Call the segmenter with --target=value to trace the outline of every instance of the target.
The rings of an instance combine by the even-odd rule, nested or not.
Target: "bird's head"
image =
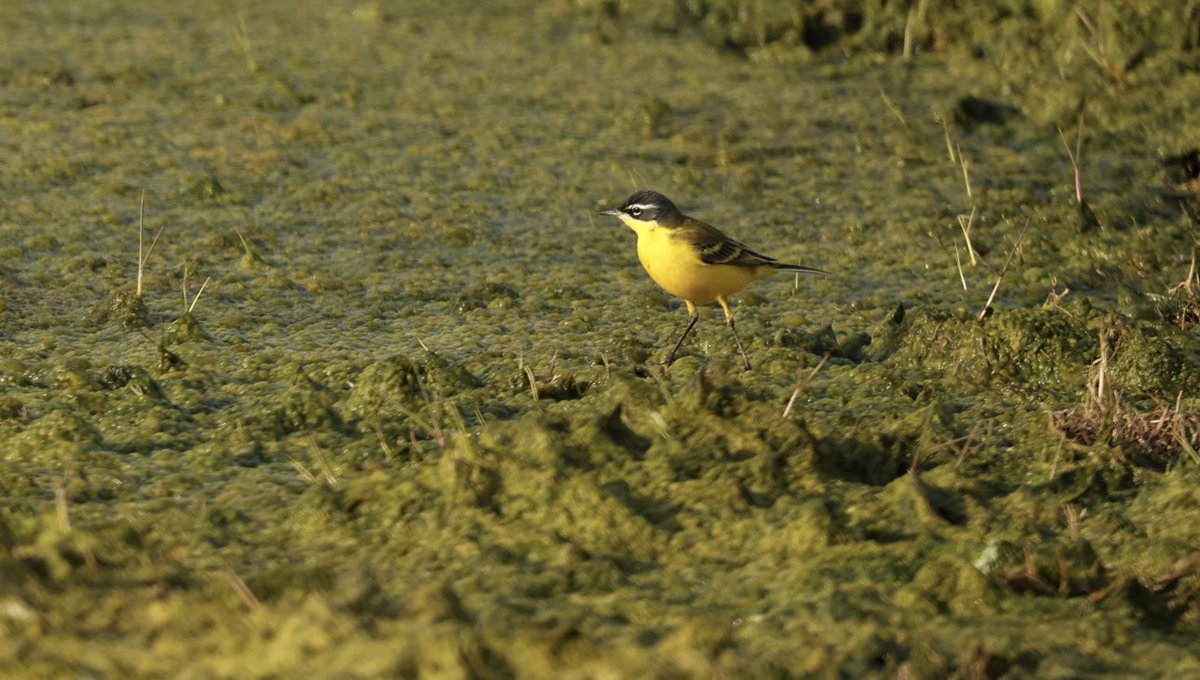
[[[634,193],[615,209],[601,211],[600,214],[618,217],[625,224],[636,231],[638,227],[649,227],[660,226],[671,227],[681,221],[682,215],[672,201],[660,193],[647,189],[643,189]]]

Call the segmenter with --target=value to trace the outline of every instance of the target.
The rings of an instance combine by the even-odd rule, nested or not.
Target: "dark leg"
[[[734,320],[725,299],[718,296],[717,300],[722,307],[725,314],[726,322],[732,334],[739,353],[743,360],[743,366],[745,371],[751,370],[751,365],[743,346],[736,332]]]
[[[698,320],[699,316],[695,307],[690,301],[685,301],[687,305],[689,313],[689,321],[684,330],[664,360],[665,365],[670,366],[673,362],[677,351]]]

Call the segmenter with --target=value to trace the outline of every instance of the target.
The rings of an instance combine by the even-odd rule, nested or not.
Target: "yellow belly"
[[[638,257],[644,269],[657,284],[670,294],[696,304],[707,304],[735,293],[760,276],[762,268],[753,268],[725,265],[710,265],[701,261],[690,243],[672,238],[669,230],[662,228],[638,229]]]

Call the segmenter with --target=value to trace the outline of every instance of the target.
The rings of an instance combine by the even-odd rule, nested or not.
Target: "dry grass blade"
[[[289,454],[287,458],[290,464],[304,480],[311,483],[315,483],[317,479],[315,475],[302,463]]]
[[[206,278],[199,290],[197,292],[191,303],[187,309],[187,313],[192,313],[200,297],[207,285],[210,281],[212,277],[206,277]]]
[[[142,190],[139,206],[139,246],[138,263],[136,283],[136,296],[141,299],[143,291],[144,274],[145,266],[157,243],[165,225],[159,227],[154,236],[151,243],[143,255],[145,190]]]
[[[1060,292],[1057,288],[1057,277],[1052,275],[1050,290],[1043,306],[1050,307],[1059,305],[1064,298],[1070,293],[1070,289],[1066,287]]]
[[[1102,38],[1099,30],[1089,16],[1080,6],[1076,5],[1074,10],[1079,20],[1087,30],[1095,43],[1095,47],[1081,41],[1081,46],[1088,55],[1101,69],[1107,75],[1115,81],[1121,81],[1123,73],[1123,68],[1119,66],[1110,59],[1105,52]]]
[[[417,460],[424,460],[425,454],[425,450],[418,439],[414,428],[410,424],[408,427],[409,442]]]
[[[958,215],[957,219],[964,237],[970,260],[972,267],[977,265],[976,253],[971,241],[970,232],[977,213],[977,207],[973,205],[969,216]],[[968,185],[968,195],[970,190]]]
[[[1068,533],[1072,540],[1077,542],[1081,540],[1081,536],[1079,528],[1079,522],[1080,514],[1076,507],[1071,503],[1067,503],[1063,507],[1065,518],[1067,523]]]
[[[1197,288],[1196,284],[1200,279],[1197,275],[1196,262],[1196,248],[1194,247],[1192,251],[1189,269],[1184,281],[1171,288],[1170,292],[1174,292],[1177,290],[1182,289],[1189,293],[1194,295]]]
[[[245,605],[250,609],[256,609],[260,607],[261,603],[243,579],[231,570],[226,574],[232,588]]]
[[[523,367],[525,375],[527,376],[528,383],[533,401],[539,401],[538,381],[530,366],[524,365]]]
[[[439,424],[425,418],[413,410],[406,407],[400,400],[389,394],[380,393],[386,403],[391,407],[414,423],[437,441],[440,446],[444,447],[447,440],[446,435]],[[410,438],[415,443],[417,438],[410,424]],[[430,402],[426,399],[427,407]]]
[[[332,467],[323,451],[317,444],[315,440],[310,436],[307,440],[310,450],[317,463],[319,469],[322,475],[322,479],[326,485],[332,488],[338,485],[337,479]]]
[[[956,240],[954,243],[954,251],[956,264],[962,286],[964,291],[968,291],[968,286],[966,281],[958,246]]]
[[[143,274],[145,259],[143,252],[144,218],[145,190],[143,188],[139,204],[139,237],[138,266],[136,284],[136,295],[141,298],[143,287]]]
[[[1015,255],[1019,250],[1022,243],[1030,222],[1029,218],[1026,218],[1025,224],[1019,234],[1016,242],[1010,251],[998,275],[995,283],[986,303],[976,319],[981,323],[988,315],[995,297],[1001,284],[1002,279]]]
[[[1200,453],[1198,453],[1195,447],[1184,437],[1180,436],[1178,440],[1179,445],[1182,452],[1187,455],[1190,460],[1196,465],[1200,466]]]
[[[877,85],[877,88],[884,103],[887,108],[897,119],[904,127],[907,127],[907,122],[905,118],[883,89],[881,85]]]
[[[782,418],[787,418],[789,415],[799,395],[816,374],[823,366],[831,355],[828,352],[815,367],[802,379],[798,379],[795,388],[788,401],[782,414]]]
[[[1084,111],[1081,111],[1079,115],[1076,145],[1074,152],[1070,147],[1061,128],[1058,128],[1059,135],[1072,166],[1074,175],[1074,182],[1076,199],[1078,203],[1083,204],[1083,198],[1081,180],[1081,170],[1080,165],[1083,135],[1084,117]]]
[[[1052,461],[1048,479],[1049,481],[1053,481],[1056,475],[1057,468],[1066,439],[1066,433],[1060,433],[1060,438]],[[1052,413],[1051,418],[1053,424],[1054,421],[1054,417]]]
[[[956,458],[954,466],[957,468],[963,461],[969,452],[971,443],[972,443],[981,425],[981,421],[976,421],[971,430],[966,437],[959,454]]]
[[[903,39],[902,57],[905,61],[909,61],[913,55],[913,25],[918,19],[918,13],[916,9],[909,9],[907,14],[904,28]]]
[[[969,161],[962,153],[960,148],[956,146],[956,150],[963,178],[965,190],[968,198],[973,200],[973,193],[970,181],[969,170]]]
[[[253,74],[258,72],[259,66],[253,55],[252,47],[243,13],[242,13],[240,6],[237,10],[237,17],[239,28],[234,31],[235,36],[243,53],[248,71]]]
[[[378,416],[371,421],[371,425],[381,450],[383,451],[385,458],[388,462],[394,461],[396,457],[395,451],[388,441],[383,431],[378,418]]]
[[[944,116],[939,116],[943,128],[944,136],[944,140],[946,145],[949,162],[952,164],[958,164],[958,158],[956,152],[956,147],[951,138],[949,124]]]
[[[1105,335],[1102,331],[1099,338],[1100,350],[1100,357],[1098,361],[1098,368],[1094,391],[1091,390],[1091,386],[1089,384],[1089,391],[1090,403],[1099,409],[1103,409],[1106,391],[1106,382],[1109,371],[1109,365],[1108,344]],[[1114,402],[1119,401],[1119,397],[1114,396]]]
[[[68,501],[65,482],[62,479],[56,478],[52,482],[52,486],[55,499],[56,519],[60,533],[65,534],[70,532],[71,528],[71,523],[69,514]]]

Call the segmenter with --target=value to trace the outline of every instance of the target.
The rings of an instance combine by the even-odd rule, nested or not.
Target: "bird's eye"
[[[642,212],[642,208],[639,206],[633,206],[628,211],[631,216],[636,217],[640,216]]]

